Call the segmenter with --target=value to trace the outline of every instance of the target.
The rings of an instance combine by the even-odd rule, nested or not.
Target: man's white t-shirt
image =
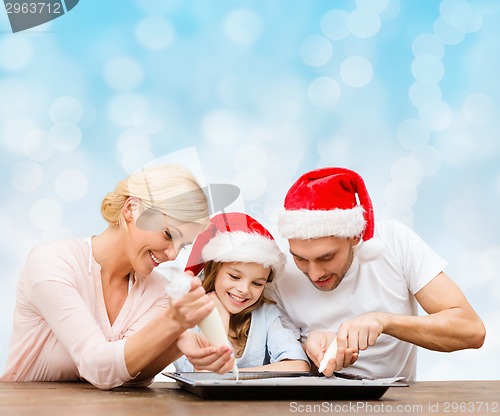
[[[277,301],[284,325],[292,329],[303,343],[311,331],[327,331],[336,333],[341,323],[368,312],[385,312],[404,315],[418,315],[418,307],[414,295],[442,271],[448,263],[436,254],[420,237],[407,227],[397,221],[377,222],[375,235],[384,245],[384,253],[374,260],[360,262],[356,255],[351,266],[339,286],[332,291],[319,291],[296,266],[289,254],[285,272],[268,285],[269,296]],[[375,377],[393,377],[400,376],[409,381],[415,380],[417,347],[382,333],[375,345],[360,353],[359,359],[345,371],[357,374]]]

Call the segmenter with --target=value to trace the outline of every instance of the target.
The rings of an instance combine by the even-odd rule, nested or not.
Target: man
[[[340,168],[323,168],[306,173],[295,182],[286,195],[283,212],[279,215],[278,228],[283,237],[288,239],[290,252],[294,262],[289,262],[285,274],[275,279],[270,295],[278,302],[285,325],[293,329],[301,341],[310,359],[318,367],[329,345],[333,342],[337,343],[337,353],[328,363],[323,373],[327,376],[349,366],[349,372],[378,378],[400,376],[411,382],[416,376],[416,346],[438,351],[451,351],[469,348],[480,348],[484,341],[485,331],[483,323],[458,287],[443,271],[447,263],[429,248],[413,231],[396,221],[380,222],[375,226],[372,204],[362,178],[351,170]],[[417,316],[417,301],[428,315]]]

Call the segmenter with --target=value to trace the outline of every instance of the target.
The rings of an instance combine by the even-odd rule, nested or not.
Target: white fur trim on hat
[[[283,211],[279,214],[278,223],[279,232],[284,238],[291,239],[311,239],[330,236],[343,237],[356,237],[361,235],[364,231],[366,222],[363,216],[364,210],[362,206],[358,205],[351,209],[315,210],[289,210]]]
[[[233,232],[220,232],[208,242],[202,251],[202,256],[204,263],[211,260],[219,262],[241,262],[256,263],[260,264],[264,267],[270,267],[274,269],[277,274],[283,270],[286,258],[277,245],[275,241],[265,237],[257,233],[252,233],[241,231],[235,231]]]

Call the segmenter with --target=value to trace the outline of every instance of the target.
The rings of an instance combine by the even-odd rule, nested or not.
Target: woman
[[[101,389],[109,389],[126,384],[145,386],[149,384],[156,374],[181,355],[176,339],[187,329],[194,326],[215,307],[204,291],[199,280],[193,278],[190,292],[180,299],[170,302],[164,291],[165,279],[153,269],[161,263],[174,260],[182,247],[192,242],[196,235],[204,229],[209,221],[206,197],[192,174],[182,167],[174,165],[158,165],[135,172],[118,183],[115,190],[107,195],[102,202],[101,213],[109,225],[101,234],[92,237],[49,243],[34,248],[29,255],[19,280],[10,349],[6,370],[0,381],[68,381],[84,379]],[[231,353],[229,347],[216,355],[227,361]]]
[[[239,369],[250,371],[309,371],[309,361],[300,343],[296,340],[292,331],[283,327],[278,309],[264,294],[265,285],[283,270],[285,258],[269,231],[255,219],[244,213],[233,212],[219,214],[211,219],[209,227],[197,237],[188,260],[187,270],[199,274],[203,269],[203,287],[217,306],[230,342],[231,342]],[[187,352],[185,356],[174,362],[177,371],[185,372],[198,369],[203,348]],[[199,337],[198,331],[193,331],[191,337]]]

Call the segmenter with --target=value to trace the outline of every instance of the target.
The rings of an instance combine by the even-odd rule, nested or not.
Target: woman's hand
[[[179,338],[177,342],[177,346],[190,362],[197,371],[209,371],[223,374],[231,370],[234,364],[234,358],[232,353],[232,349],[228,346],[224,345],[217,347],[211,346],[206,338],[202,334],[194,332],[186,331]]]
[[[175,320],[183,330],[194,327],[196,325],[211,312],[214,307],[214,303],[210,301],[210,299],[202,286],[199,278],[193,276],[190,291],[179,299],[171,300],[169,314],[171,319]]]

